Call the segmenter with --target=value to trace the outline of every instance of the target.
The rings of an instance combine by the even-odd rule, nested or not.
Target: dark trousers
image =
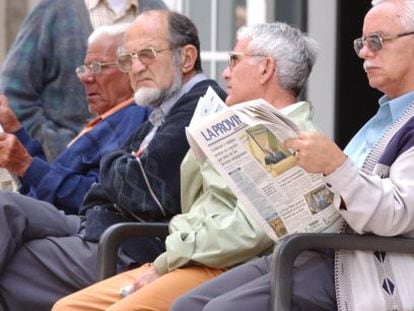
[[[268,311],[270,304],[270,266],[271,256],[269,255],[234,268],[207,282],[177,299],[171,307],[170,311],[195,311],[199,310],[208,311]],[[295,268],[293,293],[292,301],[293,305],[292,310],[304,310],[308,311],[317,310],[337,310],[336,305],[334,279],[334,263],[332,254],[308,251],[299,256],[295,264],[298,268]]]

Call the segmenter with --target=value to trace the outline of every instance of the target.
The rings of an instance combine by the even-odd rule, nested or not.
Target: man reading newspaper
[[[335,191],[341,195],[341,204],[336,206],[349,227],[359,234],[373,234],[383,236],[394,236],[401,235],[414,238],[414,184],[413,180],[414,162],[414,63],[412,59],[414,51],[414,0],[373,0],[371,8],[365,16],[361,36],[354,41],[355,52],[363,61],[363,66],[370,86],[384,93],[380,99],[377,112],[352,139],[343,152],[333,141],[319,133],[301,132],[297,138],[287,140],[284,146],[296,150],[297,164],[309,172],[325,174],[325,179]],[[334,258],[333,252],[312,259],[294,270],[291,303],[291,310],[321,311],[326,310],[351,310],[355,311],[378,310],[414,310],[414,258],[412,254],[354,250],[337,250]],[[265,257],[237,267],[200,287],[175,303],[172,310],[213,311],[269,310],[272,281],[269,257]]]
[[[59,301],[52,310],[84,310],[93,305],[96,310],[104,310],[108,308],[112,310],[167,310],[176,297],[236,265],[262,254],[273,247],[273,242],[249,216],[240,202],[208,160],[197,159],[191,150],[186,156],[181,166],[182,214],[174,217],[170,223],[170,234],[166,240],[166,251],[151,264],[121,274],[94,285]],[[291,115],[300,126],[306,124],[307,131],[313,128],[310,121],[312,115],[310,105],[304,102],[297,103],[297,97],[310,73],[316,57],[316,43],[298,30],[282,23],[260,24],[240,29],[234,51],[229,53],[229,63],[222,75],[227,83],[228,96],[225,103],[230,106],[253,99],[262,98],[272,105]],[[123,299],[119,294],[120,288],[129,284],[133,285],[132,292]],[[192,310],[191,306],[185,306],[177,310]]]

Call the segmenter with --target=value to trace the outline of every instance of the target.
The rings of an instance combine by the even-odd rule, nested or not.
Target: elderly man
[[[90,188],[92,184],[98,181],[100,160],[104,154],[122,147],[131,134],[147,119],[149,108],[133,104],[133,91],[129,84],[128,75],[120,71],[116,65],[117,50],[121,45],[127,25],[105,26],[93,32],[89,39],[85,65],[78,66],[77,73],[86,90],[89,110],[98,116],[87,125],[70,145],[54,161],[48,162],[39,142],[31,139],[10,108],[5,97],[0,97],[0,122],[6,133],[0,133],[0,166],[19,176],[22,183],[20,192],[34,198],[49,202],[68,213],[78,213],[78,209],[86,193]]]
[[[92,30],[104,25],[108,25],[131,22],[140,13],[148,9],[167,8],[161,0],[40,0],[30,12],[23,23],[21,28],[5,59],[0,76],[0,92],[7,96],[14,111],[30,135],[40,142],[48,159],[52,160],[64,150],[67,144],[80,130],[90,116],[88,111],[85,93],[75,74],[75,68],[83,61],[87,47],[87,39]]]
[[[131,221],[167,221],[179,211],[180,203],[179,165],[188,149],[184,127],[189,123],[199,98],[211,86],[224,98],[224,93],[214,81],[206,79],[201,67],[199,39],[194,24],[185,16],[170,11],[149,11],[140,15],[127,31],[125,44],[126,49],[117,61],[121,69],[128,72],[137,102],[144,102],[154,108],[147,122],[133,133],[123,150],[115,151],[102,158],[100,169],[100,181],[91,188],[82,207],[83,216],[64,215],[48,203],[12,193],[0,192],[0,268],[2,272],[0,278],[0,303],[10,310],[50,310],[52,304],[59,298],[96,281],[97,242],[102,232],[113,223]],[[121,263],[128,264],[135,260],[140,264],[151,260],[164,249],[163,243],[157,239],[141,239],[127,246],[120,257]]]
[[[241,263],[261,254],[272,247],[273,243],[246,213],[238,200],[225,183],[223,179],[212,167],[209,162],[197,163],[193,152],[189,152],[182,164],[182,208],[183,214],[175,216],[170,223],[171,232],[166,241],[166,251],[151,264],[124,273],[97,284],[63,299],[55,305],[53,310],[94,310],[167,310],[176,297],[221,273],[228,268]],[[316,58],[315,43],[296,29],[282,23],[262,24],[239,30],[238,41],[234,50],[229,56],[229,64],[223,74],[228,86],[227,106],[253,99],[263,98],[276,107],[292,115],[303,128],[309,130],[314,129],[311,119],[310,105],[305,102],[296,103],[298,94],[303,87]],[[119,293],[120,287],[134,283],[135,291],[122,300]],[[176,310],[192,310],[191,306],[182,306]]]
[[[351,229],[360,234],[372,233],[384,236],[406,235],[414,237],[414,184],[413,180],[414,162],[414,65],[412,61],[414,50],[414,2],[410,0],[373,1],[373,7],[366,15],[363,28],[363,36],[354,41],[355,52],[363,59],[370,86],[386,94],[379,101],[379,110],[354,137],[343,152],[327,137],[316,133],[302,132],[297,138],[287,141],[284,145],[295,150],[298,164],[309,172],[325,174],[327,183],[343,197],[337,207]],[[326,251],[312,258],[295,270],[292,301],[294,310],[413,310],[414,274],[414,261],[411,255],[343,250],[336,253],[335,261],[332,253]],[[268,310],[270,303],[270,261],[268,256],[236,268],[180,299],[172,310],[224,310]]]

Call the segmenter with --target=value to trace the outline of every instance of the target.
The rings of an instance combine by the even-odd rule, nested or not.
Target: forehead
[[[155,47],[159,47],[158,45],[166,41],[167,41],[168,29],[168,25],[167,14],[153,13],[151,14],[142,14],[135,20],[126,33],[125,40],[125,47],[130,50],[133,49],[140,49],[145,48],[150,46]]]
[[[405,30],[402,24],[402,16],[403,12],[401,7],[394,2],[384,2],[372,8],[366,15],[364,20],[363,33],[364,35],[368,35],[374,33],[387,34],[391,34],[398,33]]]
[[[116,52],[118,44],[116,40],[107,36],[103,36],[90,44],[87,49],[87,53],[85,59],[111,59],[116,57]]]
[[[248,47],[251,40],[252,39],[245,38],[237,41],[235,46],[233,50],[236,52],[243,51],[243,52],[248,51]]]

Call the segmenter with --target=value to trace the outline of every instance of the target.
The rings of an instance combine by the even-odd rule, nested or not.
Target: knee
[[[66,311],[75,310],[72,305],[71,300],[71,299],[70,299],[66,297],[63,298],[58,300],[53,306],[51,310],[52,311]]]
[[[223,311],[227,311],[244,310],[243,307],[236,301],[232,301],[225,298],[227,297],[220,296],[208,302],[202,310],[205,311],[216,311],[218,310]]]
[[[198,303],[194,300],[192,296],[184,295],[175,300],[172,304],[169,310],[172,311],[192,311],[203,310],[204,304]]]

